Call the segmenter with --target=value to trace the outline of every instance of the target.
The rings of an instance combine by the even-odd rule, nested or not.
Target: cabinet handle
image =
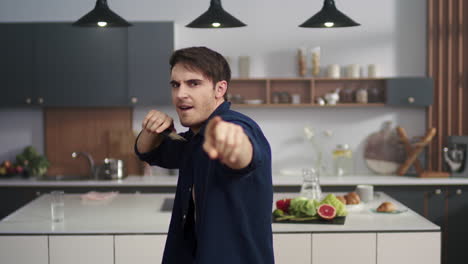
[[[442,191],[441,189],[437,189],[433,192],[437,195],[439,195],[443,192]]]
[[[25,101],[26,103],[27,104],[31,104],[32,102],[31,98],[29,96],[28,99],[27,97]]]
[[[39,97],[37,101],[39,102],[37,103],[42,105],[44,103],[44,99],[41,97]]]
[[[136,104],[138,102],[138,98],[136,97],[132,97],[131,99],[131,103]]]
[[[462,190],[461,189],[457,189],[456,192],[457,195],[461,195],[462,194]]]
[[[408,102],[411,104],[415,102],[415,98],[413,97],[408,97]]]

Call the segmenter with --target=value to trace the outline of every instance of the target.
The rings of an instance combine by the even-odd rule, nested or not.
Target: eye
[[[173,82],[170,83],[171,88],[178,88],[180,86],[179,83]]]
[[[200,83],[199,81],[195,80],[190,80],[188,83],[189,86],[192,87],[198,86]]]

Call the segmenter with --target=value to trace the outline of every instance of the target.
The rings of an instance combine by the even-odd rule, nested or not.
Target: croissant
[[[336,198],[342,202],[342,203],[346,205],[347,203],[347,201],[345,197],[343,196],[336,196]]]
[[[345,194],[346,204],[358,204],[360,203],[360,199],[359,195],[355,192],[351,192],[346,195]]]
[[[392,203],[390,202],[383,202],[377,209],[378,212],[392,212],[396,210],[396,206]]]

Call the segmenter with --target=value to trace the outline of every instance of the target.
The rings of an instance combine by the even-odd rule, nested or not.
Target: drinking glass
[[[64,220],[64,191],[53,191],[50,193],[51,197],[51,204],[50,202],[51,210],[51,218],[53,222],[63,222]]]

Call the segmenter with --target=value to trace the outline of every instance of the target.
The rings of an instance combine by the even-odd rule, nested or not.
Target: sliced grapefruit
[[[327,204],[323,204],[318,207],[317,212],[320,217],[327,220],[331,220],[331,219],[335,218],[336,214],[336,208],[331,205]]]

